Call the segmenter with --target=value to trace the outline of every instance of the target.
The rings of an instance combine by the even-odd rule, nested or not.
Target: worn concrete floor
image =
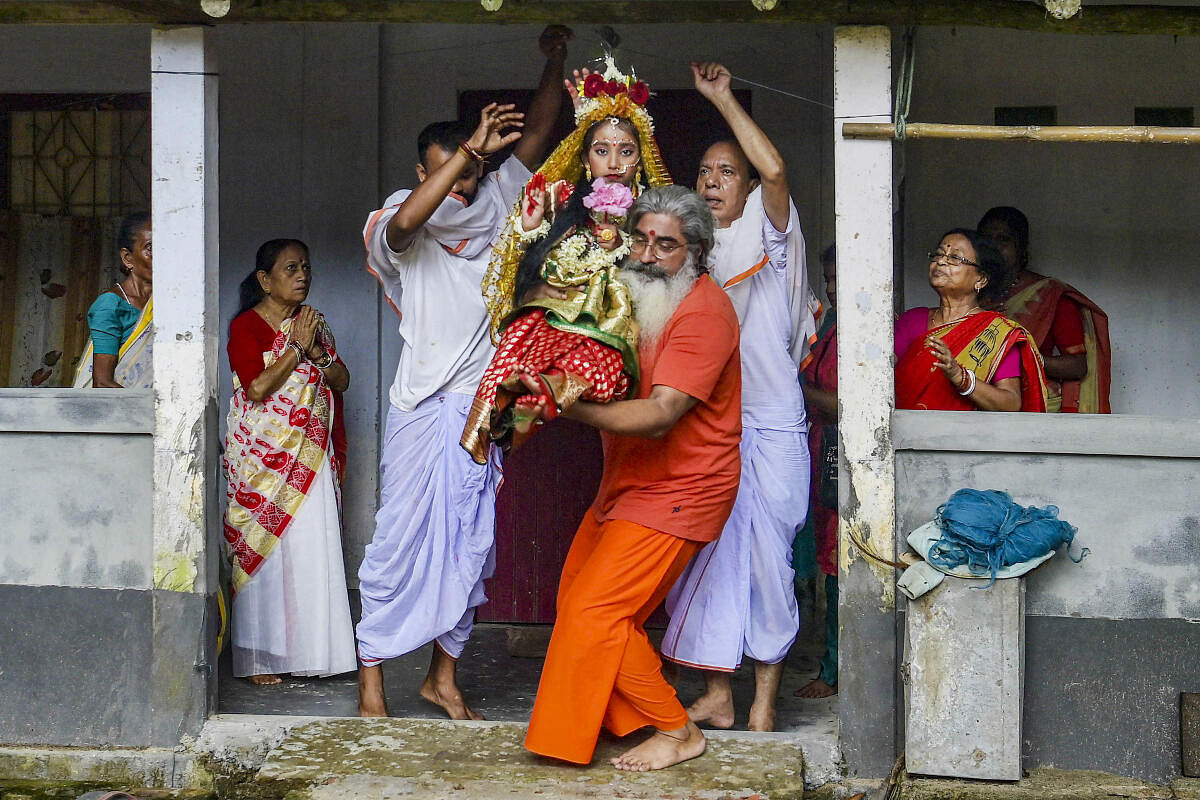
[[[291,800],[353,800],[387,797],[456,798],[536,797],[540,800],[623,797],[689,800],[725,800],[729,798],[799,798],[809,788],[838,779],[836,698],[814,701],[796,699],[791,694],[815,674],[821,643],[802,639],[787,660],[778,703],[777,734],[745,733],[746,715],[753,693],[753,670],[748,663],[733,676],[738,732],[712,731],[706,755],[665,772],[631,775],[614,770],[606,761],[645,738],[641,733],[619,740],[603,734],[591,767],[575,767],[532,756],[521,745],[536,691],[550,626],[477,625],[460,666],[460,683],[471,704],[489,720],[484,723],[450,723],[440,709],[422,700],[417,691],[428,667],[430,648],[384,663],[384,674],[392,720],[347,719],[357,713],[357,687],[354,674],[324,679],[285,679],[282,685],[261,688],[231,677],[227,658],[220,672],[220,716],[209,721],[199,749],[244,751],[240,759],[255,777],[241,787],[246,797],[287,795]],[[704,683],[698,673],[683,669],[676,686],[685,704],[700,693]]]
[[[542,664],[539,645],[548,638],[549,626],[515,626],[478,624],[460,664],[459,682],[471,705],[491,721],[526,723],[531,710]],[[322,679],[285,678],[282,685],[259,687],[231,677],[227,655],[220,666],[219,713],[238,714],[345,717],[357,715],[357,687],[355,674]],[[836,717],[836,698],[815,701],[795,699],[791,694],[815,675],[821,644],[802,638],[788,657],[777,706],[777,731],[786,732],[832,730]],[[385,685],[391,714],[399,718],[445,719],[442,710],[423,700],[417,690],[427,671],[431,646],[384,664]],[[744,729],[753,691],[753,670],[747,662],[733,677],[737,721],[734,727]],[[698,672],[683,669],[676,686],[685,705],[701,693],[704,683]]]
[[[507,797],[546,800],[578,800],[582,798],[629,798],[665,800],[799,800],[805,792],[806,762],[803,743],[796,734],[713,733],[706,754],[667,770],[632,775],[614,769],[607,760],[640,740],[640,735],[621,740],[602,736],[592,765],[581,767],[534,756],[523,748],[524,725],[518,723],[399,719],[297,718],[291,728],[271,733],[281,718],[228,715],[211,719],[197,747],[211,747],[219,761],[242,749],[242,766],[252,766],[253,775],[226,794],[237,800],[283,797],[287,800],[372,800],[397,797],[479,800]],[[263,758],[247,759],[242,745],[266,737],[274,743]]]

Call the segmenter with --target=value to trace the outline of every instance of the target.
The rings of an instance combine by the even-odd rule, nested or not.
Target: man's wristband
[[[484,160],[484,155],[473,147],[465,140],[459,142],[458,149],[471,160],[477,163],[482,163]]]

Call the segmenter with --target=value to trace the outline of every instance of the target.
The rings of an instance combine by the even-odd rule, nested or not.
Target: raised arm
[[[550,140],[564,95],[563,82],[563,72],[567,51],[567,43],[573,36],[571,29],[561,25],[550,25],[542,32],[538,45],[547,58],[538,88],[527,115],[529,125],[512,153],[530,170],[536,168],[546,156]]]
[[[729,126],[751,165],[759,172],[765,212],[776,230],[786,231],[790,214],[790,202],[785,163],[774,145],[736,99],[730,87],[731,73],[722,65],[715,62],[691,62],[696,90],[712,103]]]
[[[451,190],[455,183],[463,173],[478,170],[480,165],[460,146],[432,171],[424,174],[422,180],[387,223],[386,235],[388,246],[395,251],[401,250],[407,242],[429,219]],[[523,127],[524,114],[514,111],[513,104],[501,105],[493,103],[484,107],[480,113],[480,123],[465,143],[469,148],[483,156],[492,153],[521,138],[521,131],[511,129]]]

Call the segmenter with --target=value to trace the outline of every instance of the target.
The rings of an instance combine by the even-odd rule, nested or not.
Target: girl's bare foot
[[[685,727],[671,731],[656,730],[646,741],[610,761],[617,769],[636,772],[663,769],[701,755],[706,750],[706,741],[702,732],[693,722],[689,722]]]

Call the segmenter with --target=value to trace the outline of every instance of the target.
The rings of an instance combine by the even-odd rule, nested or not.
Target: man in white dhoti
[[[666,600],[671,619],[661,648],[666,659],[704,670],[707,691],[687,709],[691,720],[729,729],[735,718],[730,679],[745,654],[755,661],[756,690],[747,725],[751,730],[772,730],[783,660],[795,639],[799,624],[790,559],[792,540],[806,519],[809,477],[806,416],[797,374],[815,331],[818,304],[807,282],[804,245],[796,210],[790,199],[784,162],[772,143],[732,95],[729,70],[716,63],[692,64],[695,86],[721,113],[737,140],[716,142],[703,155],[695,188],[711,207],[718,226],[710,272],[733,302],[741,325],[742,407],[741,479],[736,503],[719,539],[706,546],[687,568]]]
[[[359,711],[362,716],[387,716],[381,663],[435,641],[429,672],[419,691],[455,719],[480,719],[467,705],[456,683],[456,666],[472,627],[476,607],[486,601],[483,584],[494,569],[494,502],[499,480],[498,456],[479,466],[458,444],[476,388],[493,352],[481,283],[495,241],[515,200],[546,151],[563,96],[563,68],[570,29],[550,25],[538,41],[547,61],[522,134],[522,116],[509,105],[487,105],[475,130],[455,123],[434,123],[418,139],[417,188],[395,192],[367,221],[364,231],[369,270],[378,277],[388,301],[400,316],[401,356],[392,388],[381,462],[381,496],[375,532],[359,571],[363,615],[356,630],[359,659]],[[482,158],[515,141],[514,155],[482,179]]]

